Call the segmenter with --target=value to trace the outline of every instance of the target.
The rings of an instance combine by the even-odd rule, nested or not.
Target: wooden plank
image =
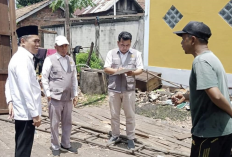
[[[7,77],[7,75],[1,74],[0,75],[0,113],[8,113],[8,107],[6,103],[5,92],[5,84]]]
[[[6,0],[0,0],[0,22],[1,20],[0,25],[0,30],[3,32],[9,32],[9,25],[8,10],[8,6],[7,2],[9,1]]]
[[[2,40],[2,36],[0,34],[0,70],[5,70],[3,68],[4,64],[3,57],[4,59],[4,55],[2,54],[4,54],[3,47],[1,44]],[[1,74],[1,73],[0,72],[0,74]]]
[[[133,14],[123,15],[119,15],[113,16],[115,15],[109,16],[98,16],[100,20],[101,19],[114,18],[114,17],[118,18],[131,17],[137,17],[144,16],[144,13],[139,13],[137,14]],[[84,17],[70,18],[70,21],[74,21],[85,20],[89,20],[94,19],[95,21],[96,17],[95,16],[93,17]],[[65,22],[65,19],[43,19],[46,21],[56,21]]]
[[[57,34],[57,32],[56,31],[52,31],[44,29],[39,28],[39,30],[38,28],[39,32],[51,34]]]
[[[9,113],[9,110],[7,109],[0,109],[0,114],[5,114]]]
[[[0,74],[8,74],[8,70],[0,69]],[[3,57],[2,56],[2,58],[3,58]]]
[[[0,35],[4,35],[9,36],[11,35],[9,31],[1,30],[0,31]]]
[[[143,120],[141,121],[144,122],[150,125],[155,125],[161,127],[165,127],[167,126],[171,129],[175,129],[172,131],[176,131],[178,134],[178,132],[181,133],[188,133],[191,131],[188,129],[182,128],[178,126],[172,125],[165,125],[160,122],[158,122],[154,119],[148,118],[149,117],[144,117],[140,115],[136,115],[136,117],[140,118],[139,117]]]
[[[146,125],[142,123],[138,123],[138,121],[136,121],[136,132],[138,131],[146,134],[157,133],[161,135],[161,136],[168,137],[174,137],[172,132],[170,132],[167,128],[163,127],[152,126],[151,128],[151,125]],[[95,113],[93,114],[98,114],[100,116],[105,117],[105,118],[110,120],[110,115],[104,114],[104,111],[103,110],[99,111],[101,110],[94,109]],[[120,117],[120,124],[126,126],[126,121],[125,117],[121,116]]]
[[[191,147],[191,143],[186,143],[182,141],[178,141],[178,140],[174,138],[173,133],[173,131],[169,130],[169,126],[170,127],[172,126],[161,125],[157,126],[153,125],[147,123],[138,125],[138,123],[136,120],[137,127],[136,125],[136,130],[137,130],[143,133],[148,134],[159,137],[161,137],[163,141],[164,140],[172,143],[172,145],[178,145],[184,147],[188,149]],[[96,107],[91,108],[91,110],[93,113],[106,118],[106,119],[110,119],[110,116],[109,111],[107,112],[106,108]],[[83,109],[79,112],[86,112],[86,111],[90,112],[89,109],[85,109],[87,108]],[[125,118],[121,116],[120,119],[125,119]],[[153,124],[157,123],[159,123],[154,121]],[[123,124],[122,121],[121,124]],[[142,117],[145,118],[147,117]],[[162,145],[164,145],[163,143]]]
[[[10,24],[10,32],[11,36],[12,48],[12,54],[13,54],[17,51],[18,47],[17,43],[16,30],[16,19],[15,6],[15,2],[14,0],[10,0],[9,3],[9,8]]]
[[[186,133],[188,134],[174,134],[174,135],[178,140],[182,140],[187,138],[191,138],[192,136],[192,134],[190,133]]]
[[[11,57],[11,53],[9,52],[11,52],[10,43],[10,36],[0,35],[0,63],[1,61],[0,66],[0,70],[7,70],[8,68],[9,61]]]

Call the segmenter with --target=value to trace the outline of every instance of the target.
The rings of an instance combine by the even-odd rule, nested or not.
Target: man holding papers
[[[138,75],[142,73],[143,65],[142,61],[141,52],[134,49],[130,48],[131,44],[132,36],[129,32],[121,32],[118,37],[118,48],[109,51],[106,58],[104,68],[105,72],[110,75],[109,78],[108,92],[109,96],[109,102],[111,114],[111,122],[112,136],[108,143],[113,143],[119,141],[120,129],[120,111],[122,106],[125,114],[126,120],[126,131],[128,139],[128,149],[134,149],[135,147],[134,143],[135,133],[135,75]]]

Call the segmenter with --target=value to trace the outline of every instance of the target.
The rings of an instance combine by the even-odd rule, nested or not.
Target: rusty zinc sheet
[[[93,0],[94,5],[95,4],[97,4],[93,7],[90,6],[81,10],[76,10],[74,14],[78,16],[79,15],[89,14],[103,12],[108,10],[114,5],[114,1],[116,1],[116,3],[120,0]]]

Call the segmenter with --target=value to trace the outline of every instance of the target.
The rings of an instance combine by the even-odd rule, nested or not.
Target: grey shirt
[[[207,89],[213,87],[218,87],[221,92],[228,101],[230,103],[227,81],[227,77],[223,66],[219,59],[210,51],[206,51],[200,55],[195,58],[192,65],[192,69],[190,77],[190,104],[192,120],[192,129],[191,131],[193,135],[200,137],[217,137],[227,135],[232,133],[232,121],[230,116],[226,112],[222,110],[213,103],[205,91]]]

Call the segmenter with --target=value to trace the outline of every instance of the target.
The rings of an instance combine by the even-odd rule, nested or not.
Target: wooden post
[[[146,86],[147,91],[149,91],[148,87],[149,89],[148,84],[148,70],[146,70],[147,75],[147,79]]]
[[[124,9],[126,12],[127,8],[127,0],[124,0]]]
[[[116,0],[114,0],[114,17],[115,15],[114,19],[116,19]]]
[[[12,51],[12,55],[16,52],[18,48],[17,44],[16,29],[16,20],[15,5],[15,1],[13,0],[9,0],[9,9],[10,23],[11,39]]]
[[[89,54],[86,64],[86,65],[90,66],[89,65],[91,59],[91,56],[93,51],[94,43],[92,41]]]
[[[100,25],[98,19],[98,17],[96,17],[95,22],[95,44],[94,42],[95,46],[95,52],[97,56],[98,58],[99,56],[99,41],[100,37],[99,39],[100,33]]]
[[[70,43],[71,43],[70,36],[70,19],[69,14],[70,16],[69,9],[69,0],[65,0],[65,33],[66,37],[69,42]],[[70,45],[68,52],[69,51],[68,53],[70,54],[71,50],[70,52],[71,47]]]

